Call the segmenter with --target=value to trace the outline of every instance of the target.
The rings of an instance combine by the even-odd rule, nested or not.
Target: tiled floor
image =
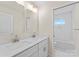
[[[75,52],[71,53],[73,52],[70,53],[64,52],[57,50],[55,52],[55,57],[75,57]]]
[[[55,46],[54,44],[55,52],[55,57],[75,57],[76,56],[75,52],[75,48],[73,44],[68,43],[64,42],[58,42],[60,41],[56,42]]]

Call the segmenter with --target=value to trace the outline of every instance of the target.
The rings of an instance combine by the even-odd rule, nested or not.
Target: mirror
[[[26,20],[25,27],[25,32],[27,32],[33,34],[37,34],[39,30],[38,31],[39,27],[38,29],[39,25],[37,24],[39,24],[38,15],[38,11],[34,12],[33,12],[35,9],[31,8],[31,11],[30,9],[27,5],[26,3],[28,2],[25,2],[25,18],[26,16],[25,22]],[[35,5],[31,4],[29,4],[35,7],[36,8]],[[28,9],[26,9],[27,6]],[[29,1],[29,3],[30,3],[30,2]]]
[[[24,18],[25,18],[24,22],[25,20],[24,25],[24,31],[22,32],[33,35],[35,32],[37,35],[38,31],[38,26],[39,28],[38,23],[38,11],[36,10],[37,8],[35,5],[30,2],[24,1],[22,2],[16,2],[19,4],[23,6],[24,6]]]

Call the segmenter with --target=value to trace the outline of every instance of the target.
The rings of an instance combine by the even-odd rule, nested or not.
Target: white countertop
[[[2,45],[0,45],[0,57],[10,57],[15,55],[23,51],[24,50],[29,48],[43,40],[44,40],[48,37],[46,36],[40,36],[33,38],[29,38],[21,40],[18,42],[14,43],[10,43]]]

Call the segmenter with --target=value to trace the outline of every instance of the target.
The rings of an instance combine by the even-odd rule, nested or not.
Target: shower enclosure
[[[75,3],[65,6],[55,9],[54,10],[54,37],[53,35],[54,39],[53,43],[55,51],[55,56],[60,57],[69,57],[74,56],[72,57],[77,56],[77,52],[76,54],[77,50],[76,52],[77,48],[76,43],[76,39],[72,38],[74,37],[73,34],[74,36],[74,31],[77,31],[79,28],[79,27],[77,28],[74,27],[77,25],[73,26],[75,25],[72,25],[76,23],[73,23],[74,21],[73,20],[77,17],[74,17],[74,13],[76,15],[75,11],[77,10],[75,9],[77,6],[78,5],[79,7],[79,3]]]

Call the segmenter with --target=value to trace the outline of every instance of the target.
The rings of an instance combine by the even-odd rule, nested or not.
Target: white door
[[[71,35],[72,31],[71,33],[71,12],[65,12],[67,13],[63,13],[56,15],[55,14],[54,24],[54,28],[55,40],[57,41],[70,42],[68,43],[72,42]]]
[[[54,10],[54,45],[55,49],[64,53],[68,53],[68,55],[66,54],[64,55],[69,56],[69,52],[71,54],[73,54],[73,50],[75,49],[74,41],[72,37],[72,14],[74,5],[69,6],[58,9]],[[63,54],[62,53],[62,55],[63,55]]]

